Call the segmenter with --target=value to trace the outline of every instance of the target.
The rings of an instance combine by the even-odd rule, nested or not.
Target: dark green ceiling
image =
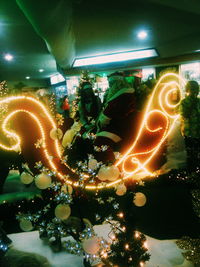
[[[55,65],[48,51],[54,56],[59,67],[65,71],[65,73],[70,73],[72,63],[75,57],[82,57],[111,52],[118,51],[148,48],[156,48],[161,58],[172,57],[192,53],[196,50],[200,49],[200,29],[199,25],[200,17],[200,4],[198,0],[167,0],[163,1],[159,0],[126,0],[122,1],[106,0],[77,0],[72,1],[64,0],[44,0],[40,1],[32,0],[1,0],[0,9],[0,20],[7,25],[3,27],[3,31],[0,35],[1,41],[0,53],[6,50],[12,51],[16,51],[16,57],[15,64],[5,67],[5,63],[0,62],[0,67],[6,69],[0,72],[6,74],[9,69],[12,73],[16,66],[18,71],[15,71],[14,76],[21,75],[25,75],[25,70],[31,72],[33,76],[36,68],[46,68],[41,65],[43,64],[49,69],[49,73],[55,71]],[[139,29],[146,29],[149,35],[148,40],[138,40],[136,35]]]
[[[32,26],[27,19],[14,0],[0,0],[0,80],[4,79],[9,80],[25,80],[25,76],[31,76],[32,79],[43,79],[48,77],[52,74],[56,72],[56,65],[55,61],[53,57],[49,52],[42,38],[37,35]],[[14,56],[14,60],[10,62],[6,62],[3,58],[5,53],[10,53]],[[40,69],[44,69],[45,70],[42,74],[37,71]]]

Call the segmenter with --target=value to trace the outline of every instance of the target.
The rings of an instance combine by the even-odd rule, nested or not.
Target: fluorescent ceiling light
[[[145,58],[154,57],[158,55],[155,49],[144,49],[146,50],[131,51],[127,52],[123,52],[110,54],[98,56],[88,57],[87,58],[75,59],[73,66],[74,67],[75,67],[100,64],[117,62],[131,60],[140,59]]]

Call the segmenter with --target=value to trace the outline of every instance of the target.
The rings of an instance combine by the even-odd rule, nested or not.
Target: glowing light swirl
[[[29,115],[36,123],[38,127],[39,128],[43,143],[43,151],[45,156],[49,163],[49,164],[53,170],[57,170],[55,165],[51,159],[51,157],[48,152],[47,148],[46,139],[46,133],[44,129],[42,124],[39,119],[34,113],[27,110],[21,109],[17,109],[10,113],[5,119],[2,124],[2,129],[6,136],[14,139],[16,142],[15,144],[10,146],[6,146],[0,143],[0,147],[6,150],[14,150],[19,147],[20,147],[21,142],[21,138],[15,133],[9,129],[8,128],[9,121],[13,118],[12,117],[18,113],[25,113]],[[0,104],[9,103],[9,102],[25,100],[32,101],[32,102],[40,107],[46,116],[50,123],[52,127],[53,128],[57,129],[56,125],[51,116],[46,109],[40,102],[35,99],[31,97],[23,96],[18,96],[14,97],[9,97],[0,101]],[[59,144],[57,140],[55,140],[55,150],[57,153],[57,155],[60,159],[61,155],[61,150]]]
[[[52,117],[49,113],[44,105],[39,101],[32,97],[26,96],[12,96],[0,100],[0,105],[6,104],[17,101],[26,100],[30,101],[34,103],[40,107],[44,113],[46,117],[50,122],[53,128],[57,129],[57,126]],[[12,131],[6,129],[5,126],[10,118],[11,114],[5,118],[5,119],[2,124],[2,128],[5,133],[9,135],[11,134],[14,138],[18,140],[18,144],[19,143],[20,137],[18,137],[14,132],[10,132]],[[58,156],[61,157],[62,154],[58,140],[55,140],[56,151]],[[12,147],[12,145],[10,148],[5,146],[5,149],[8,150],[13,150]],[[3,146],[0,142],[0,147],[3,147],[4,145]],[[18,110],[19,109],[15,110],[18,111]],[[28,111],[27,112],[28,114]]]
[[[168,117],[164,115],[162,111],[156,110],[151,110],[147,115],[147,116],[144,129],[149,130],[147,131],[151,133],[160,132],[163,130],[163,132],[161,136],[158,144],[152,148],[147,148],[147,150],[131,154],[128,155],[122,163],[122,168],[123,170],[126,174],[126,178],[130,177],[131,176],[139,171],[147,170],[145,171],[149,173],[147,174],[151,174],[145,167],[156,153],[160,147],[160,146],[164,141],[169,128],[169,121]],[[163,118],[165,121],[165,127],[159,127],[154,129],[150,129],[149,124],[148,126],[149,117],[151,114],[155,114],[156,113],[162,114]],[[127,170],[126,166],[125,166],[129,159],[132,161],[137,162],[138,167],[134,169],[131,172]],[[142,162],[139,160],[139,156],[148,156],[146,160]]]
[[[179,115],[177,114],[173,115],[166,110],[166,107],[173,110],[177,107],[178,103],[172,105],[169,101],[170,95],[177,89],[180,91],[179,83],[173,80],[180,79],[184,84],[184,81],[177,74],[169,73],[162,76],[156,85],[146,107],[143,119],[136,138],[133,143],[121,159],[114,164],[119,167],[124,174],[124,177],[113,182],[109,182],[106,184],[99,183],[95,185],[86,185],[85,188],[89,190],[94,190],[112,187],[118,183],[123,179],[126,179],[130,177],[134,178],[134,174],[144,172],[149,175],[152,173],[149,171],[150,163],[165,140],[172,130],[175,123]],[[49,148],[47,140],[47,133],[38,115],[35,115],[33,110],[24,109],[22,108],[17,108],[6,116],[2,124],[2,128],[3,132],[7,137],[15,140],[15,144],[10,146],[0,143],[0,148],[7,150],[14,150],[19,147],[21,143],[21,139],[15,132],[10,130],[8,126],[10,120],[12,120],[14,115],[21,112],[28,114],[36,123],[39,129],[41,137],[43,141],[43,146],[42,148],[46,159],[50,168],[51,169],[56,172],[57,177],[65,182],[74,186],[75,187],[79,187],[79,183],[68,176],[68,170],[72,175],[76,175],[75,170],[71,169],[66,165],[65,167],[66,173],[59,166],[63,165],[63,163],[61,164],[62,151],[61,146],[58,140],[51,140],[54,147],[54,159],[52,159],[49,152]],[[31,102],[36,108],[40,108],[45,117],[46,122],[51,126],[51,129],[57,129],[57,126],[52,117],[43,104],[33,97],[25,96],[12,96],[0,100],[0,105],[23,101],[26,103]],[[157,136],[159,140],[155,145],[150,144],[150,146],[141,148],[141,144],[143,141],[144,134],[151,136]],[[160,117],[159,125],[150,125],[156,116]],[[128,161],[131,162],[132,166],[131,170],[126,169],[126,165]],[[159,87],[164,81],[166,82],[160,91]],[[53,161],[56,157],[60,162]],[[165,81],[169,77],[172,81]]]
[[[179,84],[176,80],[180,81],[185,85],[185,81],[178,75],[174,73],[167,73],[161,77],[155,87],[147,105],[141,125],[139,129],[138,134],[134,142],[123,156],[115,165],[122,168],[122,170],[124,173],[124,180],[130,177],[134,178],[134,174],[136,174],[145,170],[150,173],[148,169],[149,164],[156,154],[160,148],[163,143],[171,132],[180,114],[173,115],[166,110],[165,106],[170,109],[174,112],[180,101],[175,104],[171,104],[169,101],[170,94],[176,91],[179,91],[180,98],[181,100],[181,89]],[[145,131],[149,131],[149,134],[162,132],[157,143],[153,148],[145,150],[137,151],[137,147],[141,142]],[[155,128],[151,128],[149,125],[151,115],[159,112],[165,121],[165,127],[159,126]],[[126,166],[127,162],[131,162],[135,164],[130,171]],[[162,82],[164,84],[162,87]],[[160,85],[162,88],[160,89]]]
[[[180,115],[178,114],[172,115],[168,112],[164,106],[164,104],[169,108],[171,108],[173,110],[179,105],[180,101],[175,104],[170,104],[169,101],[169,95],[172,93],[177,91],[178,88],[181,95],[180,85],[179,87],[179,85],[175,80],[164,85],[159,95],[159,103],[162,110],[166,115],[167,116],[171,118],[175,118]],[[168,86],[169,87],[172,86],[174,87],[166,92],[165,92]],[[164,98],[165,102],[163,103],[162,99],[164,94],[165,94]]]

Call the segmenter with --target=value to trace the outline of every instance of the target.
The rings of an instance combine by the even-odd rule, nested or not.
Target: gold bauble
[[[62,138],[63,134],[62,130],[58,128],[53,128],[50,132],[50,137],[54,140],[58,140],[56,139],[60,140]]]
[[[108,179],[109,175],[108,169],[109,171],[108,167],[107,167],[103,165],[102,165],[100,169],[99,170],[98,174],[97,175],[99,180],[104,181],[106,181]]]
[[[55,211],[55,215],[58,219],[63,220],[67,220],[71,214],[71,209],[69,205],[65,204],[60,204],[56,206]]]
[[[32,230],[33,228],[32,222],[26,219],[21,219],[19,224],[21,229],[22,230],[27,232]]]
[[[108,169],[109,176],[108,179],[109,181],[113,181],[117,180],[120,174],[119,170],[117,166],[111,165],[113,166],[109,166]]]
[[[127,190],[126,186],[123,184],[119,184],[116,189],[117,189],[116,192],[116,193],[118,196],[122,196],[126,194]]]
[[[96,236],[94,237],[93,237],[89,239],[83,241],[83,248],[86,253],[91,254],[97,254],[100,248],[100,245],[99,240]]]
[[[45,189],[49,187],[50,187],[52,180],[50,176],[44,173],[39,174],[35,179],[35,182],[36,186],[40,189]]]
[[[147,200],[145,195],[142,193],[141,192],[137,192],[134,197],[133,202],[137,207],[141,207],[145,205]]]
[[[65,148],[66,147],[70,144],[71,144],[72,141],[76,133],[76,131],[72,129],[70,129],[66,131],[63,138],[62,142],[62,146]]]
[[[26,172],[22,172],[20,176],[20,181],[24,184],[29,184],[33,182],[34,178],[32,175]]]

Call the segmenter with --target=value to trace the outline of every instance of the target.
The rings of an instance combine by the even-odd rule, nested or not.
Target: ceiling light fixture
[[[39,69],[39,72],[44,72],[44,69]]]
[[[142,39],[146,39],[148,35],[146,31],[142,30],[144,31],[139,31],[137,35],[138,38],[144,40]]]
[[[13,60],[13,56],[10,54],[8,53],[4,55],[4,59],[7,61],[12,61]]]
[[[132,60],[140,59],[145,58],[153,57],[158,56],[158,55],[155,49],[144,49],[146,50],[141,50],[125,52],[114,53],[105,55],[89,57],[85,58],[75,59],[73,66],[74,67],[75,67],[100,64],[118,62]]]

